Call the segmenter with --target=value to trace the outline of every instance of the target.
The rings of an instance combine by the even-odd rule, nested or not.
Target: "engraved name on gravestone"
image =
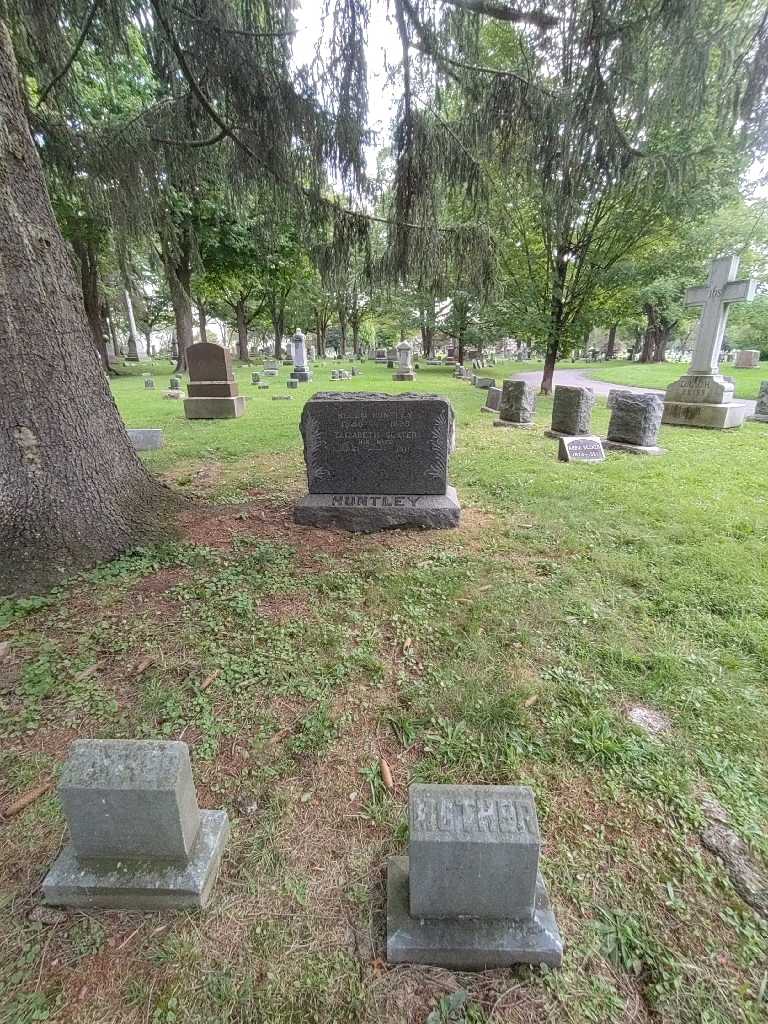
[[[356,494],[446,494],[447,469],[453,418],[450,402],[436,395],[398,396],[351,392],[347,394],[317,393],[304,407],[301,423],[307,457],[309,492],[321,494],[345,493]]]
[[[526,787],[502,786],[432,786],[415,784],[409,790],[410,909],[412,916],[434,918],[463,916],[510,919],[530,919],[533,914],[539,855],[540,838],[532,791]]]

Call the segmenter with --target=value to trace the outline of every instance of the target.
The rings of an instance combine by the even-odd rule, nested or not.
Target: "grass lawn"
[[[651,460],[611,453],[604,465],[560,465],[544,431],[552,402],[540,399],[535,432],[496,430],[481,409],[483,395],[442,368],[423,368],[415,385],[393,384],[387,370],[368,362],[359,380],[330,385],[328,364],[316,366],[314,382],[283,403],[284,378],[260,392],[237,370],[249,406],[236,422],[186,422],[181,405],[129,376],[114,381],[114,394],[129,426],[163,426],[167,447],[145,457],[152,470],[194,500],[181,516],[179,538],[101,567],[47,598],[0,602],[0,642],[10,645],[0,664],[0,808],[56,774],[77,736],[180,738],[190,743],[201,807],[228,809],[234,830],[209,910],[203,914],[55,913],[41,918],[39,884],[65,836],[63,818],[51,791],[2,824],[0,855],[0,1021],[15,1024],[44,1020],[83,1024],[262,1024],[557,1022],[755,1022],[766,1020],[768,927],[741,898],[722,862],[701,841],[707,802],[717,801],[764,871],[768,855],[768,526],[765,484],[768,429],[752,422],[734,433],[663,428],[666,457]],[[527,783],[535,789],[545,846],[542,867],[568,948],[561,972],[520,969],[468,974],[423,968],[388,968],[383,958],[384,864],[406,846],[405,797],[409,781]],[[357,536],[294,526],[291,505],[305,487],[298,423],[302,402],[314,389],[431,390],[450,396],[457,413],[458,445],[450,473],[465,508],[461,529]],[[629,720],[638,706],[665,715],[669,728],[654,737]],[[392,768],[396,792],[385,789],[378,766],[383,756]],[[609,414],[600,398],[594,426],[604,432]]]
[[[578,363],[577,367],[583,370],[589,376],[599,380],[623,385],[663,389],[686,372],[688,364],[678,363],[646,364],[620,360],[608,364]],[[726,364],[723,369],[723,373],[734,378],[736,384],[735,397],[741,399],[757,399],[761,381],[768,379],[768,363],[764,362],[756,369],[738,369]],[[563,363],[563,368],[569,364]]]

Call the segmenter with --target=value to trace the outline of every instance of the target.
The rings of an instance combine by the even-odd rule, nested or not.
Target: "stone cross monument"
[[[307,364],[306,341],[305,336],[299,328],[293,336],[291,340],[293,355],[293,368],[290,377],[298,381],[306,382],[312,379],[312,375]]]
[[[745,418],[746,406],[733,402],[734,386],[719,373],[719,359],[730,304],[741,301],[752,301],[756,290],[756,281],[752,279],[736,280],[740,260],[736,255],[716,259],[711,265],[709,279],[706,285],[688,288],[685,294],[686,306],[703,306],[691,365],[686,374],[667,388],[663,420],[665,424],[684,425],[718,429],[740,426]]]

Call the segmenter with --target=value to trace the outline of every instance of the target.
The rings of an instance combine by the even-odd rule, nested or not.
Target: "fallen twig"
[[[9,818],[15,816],[38,799],[52,788],[54,783],[54,779],[47,779],[45,782],[28,791],[7,806],[2,813],[2,818]]]

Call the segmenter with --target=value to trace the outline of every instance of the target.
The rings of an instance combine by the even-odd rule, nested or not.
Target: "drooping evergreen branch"
[[[544,30],[554,27],[557,23],[557,19],[541,11],[526,12],[495,0],[441,0],[441,2],[468,11],[513,24],[528,23]]]
[[[77,57],[86,39],[101,0],[93,0],[76,43],[68,59],[59,73],[55,75],[49,83],[43,90],[36,104],[37,108],[42,106],[56,86],[65,78]]]

